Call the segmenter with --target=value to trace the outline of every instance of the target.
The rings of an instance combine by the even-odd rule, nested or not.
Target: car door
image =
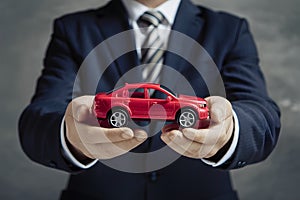
[[[146,119],[150,116],[148,116],[148,111],[149,103],[145,97],[146,96],[144,88],[130,88],[129,90],[128,88],[129,94],[128,105],[130,110],[131,110],[132,115],[131,118],[138,119]]]
[[[171,99],[172,99],[171,95],[162,90],[154,89],[150,88],[148,89],[149,97],[149,112],[150,118],[155,119],[170,119],[174,111],[174,104]],[[169,97],[170,99],[167,98]]]

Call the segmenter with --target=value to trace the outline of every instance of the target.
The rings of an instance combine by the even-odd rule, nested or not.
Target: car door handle
[[[152,105],[157,104],[157,102],[152,102]]]

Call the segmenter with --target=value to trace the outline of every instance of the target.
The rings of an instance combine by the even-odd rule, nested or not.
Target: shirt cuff
[[[212,166],[213,167],[217,167],[223,164],[228,160],[229,160],[235,151],[238,143],[239,133],[239,121],[237,116],[234,110],[231,111],[233,112],[234,126],[233,139],[231,145],[228,150],[226,154],[217,162],[213,162],[206,159],[200,159],[205,163]]]
[[[90,163],[86,164],[83,164],[76,159],[72,154],[67,145],[65,135],[65,127],[64,129],[65,123],[65,118],[64,116],[61,123],[60,136],[62,148],[62,152],[67,160],[73,164],[74,165],[78,167],[83,169],[87,169],[91,167],[96,164],[98,160],[95,160]]]

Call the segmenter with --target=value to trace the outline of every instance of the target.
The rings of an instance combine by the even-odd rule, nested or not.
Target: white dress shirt
[[[134,0],[122,0],[123,3],[128,13],[129,19],[128,19],[130,24],[134,30],[135,36],[136,48],[139,58],[141,58],[141,47],[143,43],[147,36],[147,34],[142,31],[139,27],[137,23],[138,20],[146,11],[151,10],[159,11],[163,14],[166,19],[163,23],[158,26],[158,29],[164,33],[160,35],[162,40],[164,41],[166,45],[168,44],[171,28],[174,22],[181,0],[169,0],[165,2],[159,6],[155,8],[150,8]],[[200,159],[205,163],[214,167],[220,166],[228,160],[233,154],[236,148],[238,142],[239,134],[239,125],[238,118],[233,110],[234,124],[234,132],[232,144],[226,154],[216,163],[205,159]],[[87,169],[93,166],[99,160],[95,160],[87,165],[81,163],[74,157],[70,151],[67,146],[66,141],[64,130],[64,118],[61,125],[61,142],[64,155],[71,163],[78,167],[83,169]]]
[[[129,22],[133,29],[134,29],[135,37],[136,48],[139,58],[141,58],[141,48],[148,34],[148,32],[144,32],[143,29],[140,29],[137,23],[137,22],[142,15],[147,11],[151,10],[160,11],[164,16],[166,20],[163,21],[157,28],[160,38],[164,43],[166,48],[167,47],[171,30],[171,28],[175,20],[175,19],[181,0],[169,0],[159,6],[155,8],[151,9],[144,5],[134,0],[122,0],[123,3],[127,11],[129,18]]]

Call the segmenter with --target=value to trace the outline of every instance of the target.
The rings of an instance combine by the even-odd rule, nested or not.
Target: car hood
[[[178,98],[180,100],[182,100],[191,102],[202,103],[206,103],[206,101],[202,98],[194,96],[184,95],[180,94]]]
[[[100,93],[99,93],[95,95],[95,99],[100,99],[104,97],[108,97],[112,95],[113,94],[109,94],[102,92]]]

